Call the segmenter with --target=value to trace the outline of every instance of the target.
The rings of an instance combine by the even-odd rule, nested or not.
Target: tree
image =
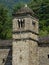
[[[23,2],[20,2],[16,3],[13,7],[13,12],[16,13],[18,9],[19,9],[24,6],[24,3]]]
[[[11,27],[12,29],[11,23],[11,19],[12,21],[11,15],[9,15],[9,9],[3,5],[0,5],[0,39],[7,39],[11,38]]]
[[[28,4],[30,8],[34,11],[39,19],[39,25],[40,33],[39,31],[40,36],[48,35],[49,33],[49,0],[30,0],[32,1]]]

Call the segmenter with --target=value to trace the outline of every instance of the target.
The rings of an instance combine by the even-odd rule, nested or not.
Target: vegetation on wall
[[[49,34],[49,0],[31,0],[28,4],[29,7],[34,11],[36,15],[39,19],[39,35],[41,36],[45,36]],[[14,12],[11,12],[9,8],[4,6],[5,5],[0,5],[0,39],[11,39],[12,37],[12,13],[15,12],[23,6],[24,6],[24,3],[21,2],[20,4],[20,2],[18,3],[15,5],[14,4],[12,11]]]

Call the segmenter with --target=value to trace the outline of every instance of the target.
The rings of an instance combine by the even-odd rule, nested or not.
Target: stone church
[[[49,36],[43,37],[39,37],[39,22],[37,21],[39,21],[35,15],[35,14],[26,4],[25,7],[20,8],[17,12],[13,14],[13,18],[12,22],[13,26],[12,39],[13,40],[0,40],[0,65],[49,65]]]

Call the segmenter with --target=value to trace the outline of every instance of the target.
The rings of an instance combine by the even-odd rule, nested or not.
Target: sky
[[[2,3],[10,8],[12,8],[12,6],[19,2],[21,2],[21,1],[25,3],[27,3],[31,0],[0,0],[0,4],[2,4]]]

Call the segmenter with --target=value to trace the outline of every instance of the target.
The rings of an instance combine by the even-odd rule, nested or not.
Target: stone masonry
[[[38,46],[37,41],[38,43],[38,18],[37,20],[34,16],[33,18],[31,14],[34,14],[33,13],[31,9],[27,7],[25,7],[21,9],[15,14],[13,21],[13,56],[12,54],[13,58],[12,63],[14,65],[38,65],[38,53],[37,55]],[[24,10],[24,11],[23,12],[23,10]],[[20,11],[21,11],[21,12],[20,13]],[[32,13],[31,13],[31,12],[32,12]]]

